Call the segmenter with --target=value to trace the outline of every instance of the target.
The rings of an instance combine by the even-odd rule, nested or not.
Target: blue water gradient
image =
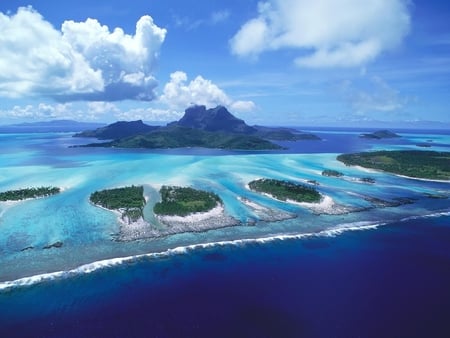
[[[156,259],[150,258],[69,278],[57,280],[0,293],[0,336],[5,337],[291,337],[448,337],[450,330],[448,315],[450,311],[450,216],[419,218],[384,226],[375,230],[346,232],[334,237],[321,236],[298,239],[239,245],[213,246]]]
[[[253,152],[197,149],[169,150],[74,148],[69,146],[87,143],[93,140],[74,138],[68,133],[0,134],[0,190],[51,185],[63,188],[62,193],[52,197],[14,203],[0,203],[0,337],[85,337],[92,336],[123,337],[127,336],[172,337],[446,337],[450,332],[446,319],[449,313],[450,249],[450,183],[405,178],[385,173],[344,166],[335,159],[338,153],[376,149],[418,149],[415,144],[429,142],[432,150],[448,151],[450,143],[449,133],[405,132],[400,139],[368,140],[359,138],[360,130],[316,130],[322,141],[305,141],[281,143],[289,149],[273,152]],[[87,199],[94,190],[142,183],[148,196],[154,196],[161,184],[188,185],[216,192],[223,199],[227,213],[241,221],[243,225],[200,233],[188,233],[131,242],[113,241],[120,227],[116,214],[92,206]],[[245,184],[259,176],[303,182],[314,180],[320,182],[319,191],[350,212],[336,215],[318,214],[305,207],[281,202],[249,191]],[[246,222],[258,219],[240,200],[241,196],[265,206],[293,213],[297,218],[279,222],[258,222],[250,227]],[[412,203],[394,207],[373,207],[370,198],[388,201],[407,199]],[[323,169],[334,169],[345,173],[344,178],[322,177]],[[46,249],[42,247],[58,241],[65,243],[60,249]],[[369,176],[375,178],[376,184],[363,184],[359,179]]]
[[[74,269],[81,265],[105,259],[163,251],[180,246],[246,238],[263,238],[281,235],[293,235],[315,233],[343,226],[370,225],[399,220],[412,216],[444,213],[450,211],[448,199],[450,192],[450,183],[413,180],[379,172],[374,172],[346,166],[336,160],[337,150],[341,152],[372,149],[378,147],[390,148],[403,147],[417,148],[415,143],[421,136],[425,141],[432,138],[436,144],[450,144],[450,136],[443,134],[406,134],[402,138],[376,141],[358,138],[358,132],[326,131],[319,133],[323,140],[291,142],[290,149],[277,152],[239,152],[203,149],[165,150],[83,148],[68,148],[74,145],[86,143],[92,140],[75,138],[68,133],[1,134],[3,147],[0,151],[0,190],[15,189],[33,186],[58,186],[64,189],[62,193],[52,197],[17,203],[0,203],[0,281],[10,281],[39,274]],[[88,202],[89,194],[96,190],[133,184],[144,184],[146,191],[154,196],[161,185],[187,185],[214,191],[223,199],[227,213],[242,222],[242,226],[194,234],[187,233],[151,240],[127,243],[119,243],[112,240],[120,227],[115,214],[95,207]],[[414,203],[396,208],[392,207],[372,209],[368,211],[334,215],[317,215],[307,208],[274,200],[249,191],[245,186],[249,181],[261,176],[303,182],[314,180],[320,182],[319,191],[345,209],[363,209],[371,206],[367,199],[373,197],[389,201],[404,198],[411,199]],[[296,214],[298,218],[274,223],[258,222],[256,226],[248,226],[245,222],[257,220],[252,210],[240,202],[239,197],[245,197],[263,205]],[[344,178],[324,177],[320,173],[325,169],[334,169],[344,172]],[[59,241],[65,243],[61,249],[45,250],[41,248]],[[375,178],[376,184],[364,184],[358,180],[367,176]],[[447,196],[443,199],[430,198],[429,194]]]

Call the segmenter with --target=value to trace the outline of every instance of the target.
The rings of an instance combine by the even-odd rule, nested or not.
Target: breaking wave
[[[65,279],[84,274],[88,274],[96,271],[146,259],[155,259],[168,257],[178,255],[186,254],[192,251],[215,247],[230,246],[242,246],[255,243],[264,244],[270,242],[276,241],[295,240],[314,237],[334,237],[348,231],[357,231],[374,229],[387,224],[392,223],[392,221],[375,222],[365,221],[358,221],[360,222],[343,223],[331,228],[315,232],[291,234],[283,234],[259,238],[252,238],[233,240],[229,240],[182,246],[171,248],[161,252],[156,252],[102,260],[82,265],[74,269],[41,274],[9,281],[0,282],[0,292],[6,292],[18,287],[25,287],[49,281],[56,280]],[[401,219],[400,222],[422,218],[428,218],[446,216],[450,216],[450,211],[445,211],[421,216],[413,216]]]

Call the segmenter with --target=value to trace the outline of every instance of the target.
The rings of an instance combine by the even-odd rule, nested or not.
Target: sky
[[[124,1],[120,0],[36,1],[0,1],[0,124],[67,119],[98,122],[141,119],[159,124],[179,119],[186,108],[194,104],[210,106],[224,105],[234,114],[252,124],[301,126],[308,125],[369,126],[377,121],[402,125],[439,121],[450,127],[450,1],[440,0],[260,0],[168,0]]]

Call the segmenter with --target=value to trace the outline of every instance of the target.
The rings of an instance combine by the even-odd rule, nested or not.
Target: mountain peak
[[[243,133],[247,134],[256,132],[256,129],[247,125],[243,120],[237,118],[228,111],[226,107],[220,105],[214,108],[208,109],[202,105],[195,105],[197,106],[192,106],[185,110],[185,114],[176,124],[180,126],[209,131],[218,131],[236,133]]]

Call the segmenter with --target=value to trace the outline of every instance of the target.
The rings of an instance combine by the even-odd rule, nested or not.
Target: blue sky
[[[285,125],[370,125],[376,121],[391,121],[402,127],[412,121],[438,121],[450,124],[448,105],[450,101],[450,2],[431,0],[410,1],[400,0],[317,0],[233,0],[199,1],[188,0],[142,1],[97,1],[57,2],[41,0],[25,1],[0,1],[0,123],[27,122],[66,118],[79,120],[111,122],[117,120],[171,121],[179,118],[190,104],[225,105],[236,115],[251,123]]]

